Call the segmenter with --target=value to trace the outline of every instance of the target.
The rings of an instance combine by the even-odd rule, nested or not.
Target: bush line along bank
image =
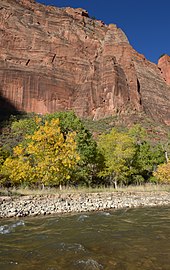
[[[108,133],[97,136],[95,140],[90,132],[79,118],[72,112],[61,112],[59,113],[49,114],[42,116],[28,115],[19,119],[14,118],[2,130],[0,138],[0,185],[5,187],[20,186],[28,186],[32,188],[39,187],[56,187],[65,185],[68,186],[91,186],[93,187],[102,185],[107,186],[113,185],[116,187],[119,185],[141,184],[142,183],[153,182],[170,183],[170,164],[168,159],[169,145],[168,138],[166,143],[159,142],[154,144],[148,140],[146,131],[139,125],[135,125],[128,129],[121,130],[114,128]]]

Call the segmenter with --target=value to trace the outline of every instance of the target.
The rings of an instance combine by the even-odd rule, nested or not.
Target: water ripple
[[[64,243],[60,243],[58,248],[59,248],[60,251],[72,251],[76,253],[81,251],[85,251],[85,248],[80,244],[76,243],[70,244]]]
[[[20,220],[21,221],[18,221],[10,225],[5,225],[7,224],[0,226],[0,234],[8,234],[12,232],[12,230],[13,232],[15,228],[19,226],[24,226],[25,225],[24,221]]]
[[[76,266],[77,264],[79,268],[80,266],[82,270],[99,270],[103,269],[103,266],[96,261],[92,259],[88,259],[86,260],[80,260],[76,262]]]
[[[99,212],[99,215],[102,216],[110,216],[112,215],[108,212]]]
[[[80,215],[77,219],[77,221],[81,221],[82,222],[86,219],[90,217],[86,215]]]

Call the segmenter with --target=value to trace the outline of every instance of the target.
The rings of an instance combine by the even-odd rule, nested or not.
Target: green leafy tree
[[[11,117],[5,124],[1,131],[0,140],[0,145],[4,150],[9,152],[12,153],[12,150],[13,148],[24,140],[26,135],[31,134],[35,133],[34,132],[38,127],[36,120],[38,119],[36,115],[29,114],[27,115],[21,115],[20,118],[15,116],[11,116]]]
[[[130,128],[128,134],[134,139],[135,143],[136,150],[132,165],[133,169],[133,172],[129,181],[130,184],[139,184],[144,183],[150,181],[151,178],[152,180],[153,173],[156,169],[158,164],[162,163],[165,161],[165,157],[163,149],[160,144],[154,145],[149,142],[146,131],[141,125],[137,124]]]
[[[141,144],[146,140],[147,134],[146,130],[139,124],[137,124],[133,125],[129,130],[128,133],[130,136],[131,137],[134,139],[136,145],[140,145]]]
[[[147,141],[143,141],[140,145],[136,145],[136,151],[134,160],[132,165],[134,169],[134,171],[131,178],[131,183],[139,184],[150,181],[153,175],[153,172],[156,170],[157,166],[165,161],[165,158],[164,153],[160,145],[152,145],[148,142]]]
[[[38,127],[38,123],[42,120],[39,117],[35,116],[34,116],[31,118],[19,119],[19,120],[12,122],[11,127],[11,131],[12,131],[14,135],[21,137],[21,141],[26,135],[30,134],[33,134],[37,128]]]

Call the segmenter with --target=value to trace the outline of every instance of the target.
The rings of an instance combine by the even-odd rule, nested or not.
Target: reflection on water
[[[65,216],[53,216],[37,218],[29,218],[22,220],[4,220],[0,222],[0,269],[3,270],[60,270],[98,270],[102,269],[111,270],[170,270],[170,207],[162,207],[160,208],[144,208],[93,213]]]

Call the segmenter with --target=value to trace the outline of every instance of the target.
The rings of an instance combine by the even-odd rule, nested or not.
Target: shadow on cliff
[[[12,114],[13,115],[22,115],[22,112],[18,111],[16,107],[7,99],[0,94],[0,131],[3,126],[4,126],[6,121],[8,121]]]

